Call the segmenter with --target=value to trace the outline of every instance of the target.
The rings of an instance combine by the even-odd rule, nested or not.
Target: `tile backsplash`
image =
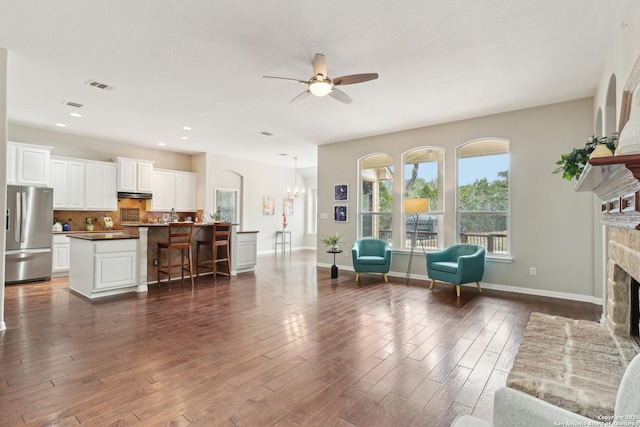
[[[149,219],[158,219],[162,217],[163,212],[154,212],[146,210],[151,202],[146,200],[124,199],[118,200],[118,211],[84,211],[62,210],[54,210],[54,218],[58,218],[62,224],[67,223],[71,226],[71,231],[77,231],[86,230],[86,218],[91,218],[91,222],[94,227],[94,231],[101,231],[105,229],[104,224],[103,217],[108,216],[112,218],[114,225],[113,229],[122,229],[122,223],[130,223],[135,222],[137,217],[139,222],[143,223],[149,221]],[[189,216],[196,218],[196,212],[178,212],[179,217],[183,219]]]

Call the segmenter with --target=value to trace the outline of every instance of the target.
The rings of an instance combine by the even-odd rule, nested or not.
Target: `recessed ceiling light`
[[[79,118],[83,116],[82,115],[78,113],[74,112],[69,113],[70,116]]]
[[[60,123],[56,123],[56,126],[61,127],[66,127],[66,124]]]
[[[264,136],[273,136],[274,134],[270,132],[266,131],[262,131],[258,133]]]
[[[275,155],[279,156],[288,156],[288,154],[286,153],[279,153]]]
[[[192,130],[192,128],[188,126],[184,126],[182,129],[186,131],[188,131]]]
[[[166,143],[163,143],[161,142],[156,145],[160,146],[166,146]]]
[[[186,140],[190,139],[189,138],[185,136],[183,136],[179,139]]]

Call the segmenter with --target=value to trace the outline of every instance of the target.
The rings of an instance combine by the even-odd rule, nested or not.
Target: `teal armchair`
[[[427,253],[426,258],[426,264],[428,276],[431,280],[430,289],[432,289],[436,280],[450,283],[456,286],[456,291],[457,297],[460,297],[460,285],[476,281],[478,292],[482,292],[480,285],[484,272],[485,262],[485,249],[481,246],[470,244],[457,244],[449,247],[441,251]]]
[[[354,241],[352,249],[352,257],[354,269],[356,272],[356,282],[360,283],[360,273],[368,272],[371,273],[382,273],[384,282],[388,282],[387,274],[390,269],[392,252],[389,244],[385,240],[370,238]]]

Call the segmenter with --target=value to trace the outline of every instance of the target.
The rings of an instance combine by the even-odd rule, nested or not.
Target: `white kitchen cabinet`
[[[43,146],[37,145],[7,142],[7,184],[38,186],[50,186],[50,155],[52,147]]]
[[[112,163],[87,161],[85,165],[85,209],[92,210],[117,211],[117,166]]]
[[[158,169],[153,170],[153,196],[151,204],[151,211],[169,211],[173,208],[175,208],[176,200],[176,175],[175,171]]]
[[[257,232],[250,231],[248,232],[236,232],[235,242],[235,269],[237,273],[252,271],[256,270],[257,258]]]
[[[136,291],[137,281],[136,273],[137,265],[137,239],[102,238],[96,235],[95,240],[77,237],[71,235],[70,289],[89,298],[94,298]]]
[[[58,157],[52,157],[50,162],[51,176],[51,186],[54,190],[54,196],[53,205],[54,209],[59,209],[82,210],[85,206],[85,164],[82,160]]]
[[[7,184],[15,184],[16,180],[16,147],[13,143],[8,143],[7,146],[6,171],[7,169]]]
[[[180,212],[189,212],[196,211],[196,174],[188,172],[176,172],[175,187],[176,200],[175,205],[175,209]]]
[[[70,239],[68,236],[60,234],[53,234],[52,259],[52,276],[59,277],[68,276],[70,261]]]
[[[118,177],[117,192],[123,192],[146,193],[152,193],[153,171],[153,162],[144,160],[117,157],[114,161],[117,163],[118,171]]]
[[[196,173],[159,169],[154,169],[153,178],[153,196],[151,206],[151,211],[169,211],[173,208],[178,212],[196,212]]]

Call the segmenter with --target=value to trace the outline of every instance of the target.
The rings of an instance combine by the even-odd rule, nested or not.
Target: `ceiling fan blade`
[[[348,104],[349,104],[353,102],[352,100],[347,94],[340,90],[334,87],[330,93],[328,95],[337,100],[343,103]]]
[[[323,54],[316,53],[313,60],[314,76],[314,77],[320,74],[324,77],[326,78],[327,76],[327,67],[325,58]]]
[[[261,76],[264,78],[279,79],[283,80],[294,81],[303,84],[308,84],[308,81],[305,81],[297,79],[283,77],[271,76]]]
[[[296,102],[302,99],[307,97],[307,95],[311,93],[309,92],[311,91],[307,90],[294,97],[290,102],[291,103]]]
[[[378,73],[365,73],[363,74],[358,74],[339,77],[333,79],[334,85],[343,85],[354,84],[368,81],[373,80],[378,78]]]

